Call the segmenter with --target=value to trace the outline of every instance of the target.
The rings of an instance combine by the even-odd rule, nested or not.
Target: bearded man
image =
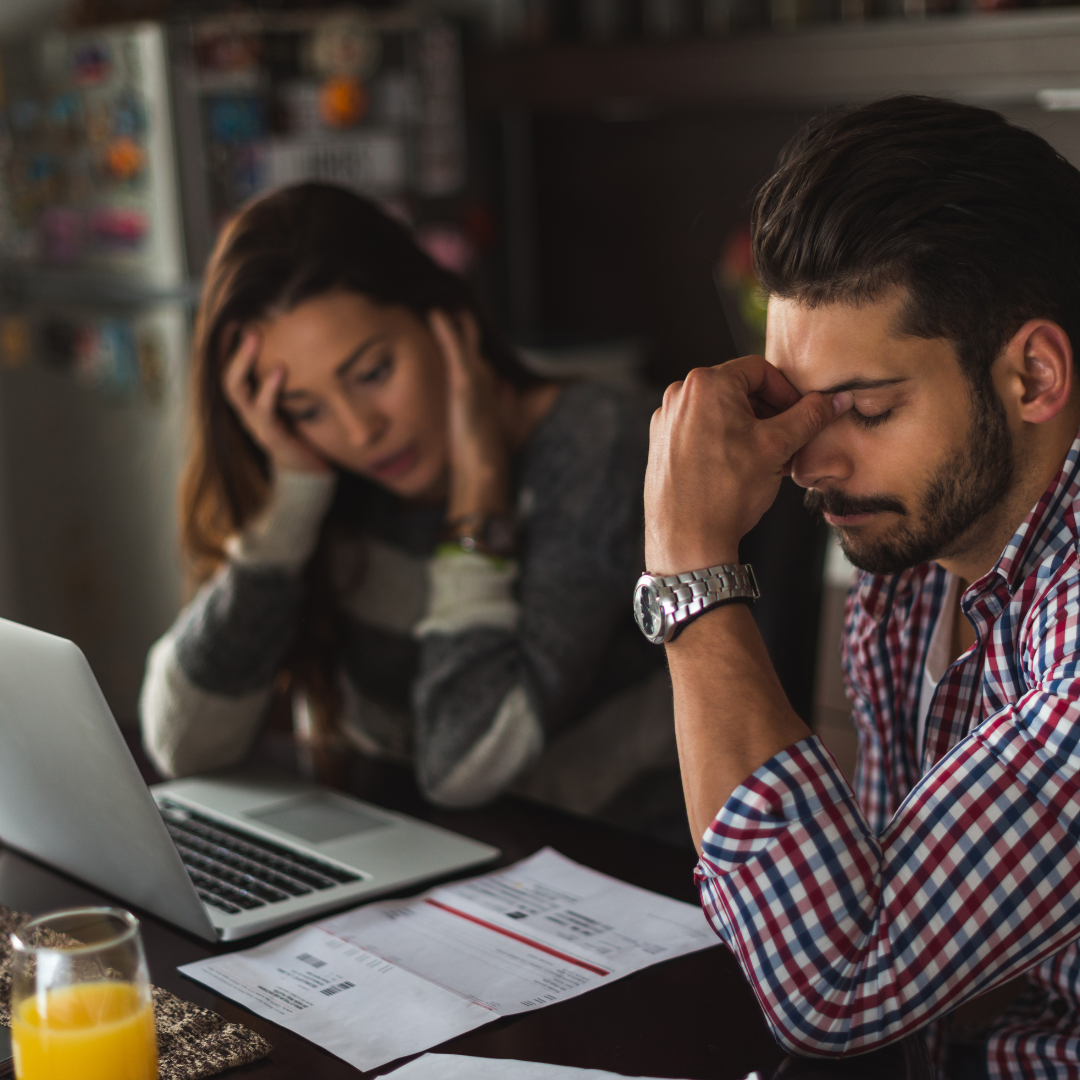
[[[697,872],[706,915],[743,966],[777,1039],[794,1054],[855,1054],[925,1027],[940,1076],[1080,1076],[1080,524],[1080,396],[1073,347],[1080,339],[1080,174],[1034,134],[985,109],[908,96],[818,119],[796,137],[756,199],[753,222],[754,262],[769,296],[766,354],[696,371],[670,388],[654,418],[645,496],[647,567],[634,598],[639,624],[652,640],[667,641],[688,817],[701,857]],[[738,565],[738,542],[768,508],[785,474],[806,489],[807,507],[824,515],[860,573],[850,593],[842,651],[861,750],[854,788],[786,701],[746,605],[758,592],[751,572]],[[979,1025],[956,1020],[974,999],[986,1005]]]

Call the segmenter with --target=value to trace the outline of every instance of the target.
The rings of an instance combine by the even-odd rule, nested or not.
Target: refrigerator
[[[172,623],[186,595],[177,524],[177,483],[184,450],[190,329],[202,269],[219,228],[246,198],[276,185],[312,178],[340,182],[376,199],[415,224],[451,264],[470,258],[469,238],[458,222],[465,158],[459,43],[453,26],[407,10],[369,16],[362,13],[235,15],[169,24],[144,23],[0,42],[0,615],[70,638],[84,651],[119,722],[133,725],[147,648]]]

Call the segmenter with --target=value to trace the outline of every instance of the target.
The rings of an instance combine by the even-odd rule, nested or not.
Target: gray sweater
[[[662,655],[644,642],[631,620],[631,587],[641,568],[641,492],[647,454],[649,409],[644,402],[616,390],[583,383],[566,385],[517,458],[514,471],[520,558],[506,566],[480,555],[436,553],[444,508],[409,510],[378,488],[338,490],[335,497],[362,498],[362,530],[342,535],[329,551],[336,605],[343,731],[362,752],[414,760],[420,785],[431,800],[450,806],[478,805],[539,768],[550,745],[652,672]],[[230,560],[185,609],[149,655],[141,702],[144,739],[153,761],[168,776],[235,764],[247,753],[267,713],[276,674],[296,636],[307,587],[302,573],[336,490],[334,477],[287,473],[276,478],[272,503],[257,522],[230,543]],[[569,760],[597,753],[596,740],[565,738],[557,769],[604,771],[604,760]],[[305,704],[298,702],[295,715],[303,728]],[[651,765],[647,760],[633,762],[631,773]]]

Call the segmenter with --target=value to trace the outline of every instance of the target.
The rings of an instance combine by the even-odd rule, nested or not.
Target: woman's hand
[[[509,452],[501,415],[500,396],[506,392],[479,350],[480,334],[476,319],[468,312],[453,318],[440,310],[429,315],[429,325],[445,359],[447,371],[450,484],[447,518],[451,522],[470,515],[507,514],[509,499]]]
[[[256,381],[255,372],[261,341],[257,331],[247,327],[236,351],[226,364],[222,380],[224,392],[244,427],[260,447],[267,453],[276,470],[316,473],[329,472],[328,464],[287,426],[279,414],[278,403],[285,376],[284,368],[275,367],[260,384]]]

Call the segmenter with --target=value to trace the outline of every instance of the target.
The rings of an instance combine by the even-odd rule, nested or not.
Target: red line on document
[[[429,898],[425,898],[427,903],[449,913],[472,922],[543,952],[602,976],[608,976],[611,972],[579,959],[492,923],[453,908],[439,901]]]

